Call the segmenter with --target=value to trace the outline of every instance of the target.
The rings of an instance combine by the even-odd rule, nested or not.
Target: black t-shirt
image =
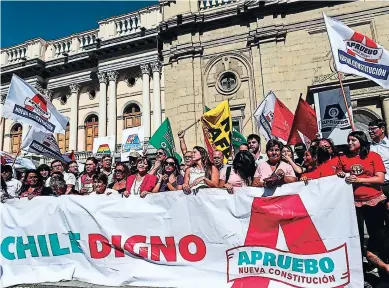
[[[126,191],[126,187],[123,188],[118,190],[117,191],[121,194]],[[114,183],[110,183],[108,186],[108,188],[113,189],[113,187],[115,183],[113,182]]]

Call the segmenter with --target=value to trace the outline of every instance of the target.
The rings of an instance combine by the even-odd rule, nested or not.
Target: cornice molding
[[[175,61],[189,57],[194,57],[202,55],[204,49],[201,43],[184,43],[186,44],[181,44],[171,47],[169,51],[164,51],[163,56],[168,58],[170,62]]]
[[[283,24],[279,24],[277,25],[271,25],[259,28],[256,29],[249,32],[249,36],[247,38],[247,43],[250,45],[255,45],[259,43],[285,41],[287,32],[287,27]]]

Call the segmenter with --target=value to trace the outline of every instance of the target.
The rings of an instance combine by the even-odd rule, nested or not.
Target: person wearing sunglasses
[[[156,156],[156,160],[154,164],[154,165],[149,172],[149,174],[154,175],[156,176],[162,172],[162,165],[163,161],[167,158],[167,151],[163,148],[159,148],[157,151]]]
[[[129,168],[124,163],[120,162],[118,162],[115,167],[113,179],[113,182],[108,185],[108,188],[118,191],[121,195],[125,190],[126,192],[126,182],[127,178],[129,175]]]
[[[159,192],[182,190],[182,186],[184,182],[184,177],[180,174],[178,160],[174,157],[167,157],[163,163],[162,168],[162,173],[157,175],[158,181],[152,192],[154,193]]]

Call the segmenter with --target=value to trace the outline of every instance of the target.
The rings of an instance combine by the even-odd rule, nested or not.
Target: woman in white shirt
[[[190,194],[192,191],[196,194],[200,188],[214,188],[218,187],[219,173],[218,169],[210,162],[209,157],[207,151],[203,147],[195,146],[193,150],[192,159],[192,166],[188,168],[185,172],[184,182],[183,186],[183,190],[186,194]]]
[[[108,178],[106,174],[102,173],[98,174],[93,176],[93,185],[94,189],[93,192],[90,193],[90,195],[99,195],[103,194],[108,195],[119,195],[119,192],[113,189],[107,188],[108,182]]]

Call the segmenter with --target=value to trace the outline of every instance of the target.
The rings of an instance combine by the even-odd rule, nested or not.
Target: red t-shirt
[[[342,171],[351,175],[355,175],[359,178],[369,178],[374,176],[376,172],[381,172],[386,173],[386,170],[380,155],[374,152],[370,151],[365,159],[361,159],[358,155],[353,157],[341,156],[337,167],[338,171]],[[354,195],[355,201],[361,202],[368,201],[377,197],[382,194],[382,186],[378,184],[373,184],[369,186],[362,184],[357,183],[353,185]]]
[[[313,170],[309,172],[303,173],[300,177],[305,176],[309,179],[315,179],[336,175],[337,166],[339,161],[339,157],[335,157],[318,166]]]

